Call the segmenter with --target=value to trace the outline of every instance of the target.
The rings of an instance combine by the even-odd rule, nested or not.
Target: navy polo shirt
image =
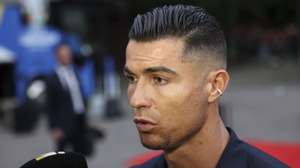
[[[287,168],[288,166],[278,160],[258,149],[246,143],[239,139],[232,129],[228,128],[227,129],[229,133],[230,137],[228,144],[227,144],[223,153],[217,165],[217,168]],[[162,153],[161,155],[160,155],[149,160],[142,164],[143,165],[136,166],[133,168],[166,168],[168,167],[165,159]]]

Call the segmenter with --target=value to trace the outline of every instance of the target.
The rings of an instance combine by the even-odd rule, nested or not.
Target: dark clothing
[[[86,132],[85,120],[83,115],[77,115],[77,120],[76,120],[78,123],[75,128],[72,129],[77,131],[72,131],[72,133],[68,135],[64,138],[57,142],[56,150],[59,151],[65,151],[65,148],[69,145],[73,148],[74,152],[82,153],[83,154],[87,153],[86,144],[88,143],[87,140],[86,134],[87,130]]]
[[[76,114],[73,106],[70,92],[68,88],[63,86],[63,85],[60,80],[57,73],[55,72],[47,78],[47,94],[48,106],[49,124],[51,129],[54,128],[60,128],[68,135],[72,134],[72,133],[77,130],[74,129],[80,124],[83,124],[85,125],[85,120],[84,120],[79,123],[79,121],[77,115],[79,114]],[[82,113],[83,117],[84,118],[85,118],[85,113]]]
[[[84,144],[88,142],[86,134],[87,130],[86,116],[85,112],[81,113],[76,113],[73,105],[71,96],[70,89],[64,86],[58,76],[57,71],[48,77],[47,82],[47,89],[48,111],[48,118],[50,129],[58,128],[62,130],[65,138],[56,143],[57,145],[57,150],[63,150],[68,145],[72,146],[75,152],[85,154],[88,150],[84,148],[88,145]],[[78,83],[79,85],[79,80]]]
[[[258,149],[240,140],[234,132],[234,131],[229,128],[228,129],[230,136],[229,142],[226,147],[217,165],[217,168],[287,168],[288,166],[278,160]],[[134,167],[136,168],[167,168],[167,163],[162,154],[150,160],[139,166]]]

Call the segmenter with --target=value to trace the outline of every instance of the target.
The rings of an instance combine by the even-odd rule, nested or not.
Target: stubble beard
[[[145,136],[156,136],[148,134],[150,135],[145,134],[143,135],[140,133],[139,132],[140,140],[141,142],[144,147],[153,150],[163,150],[167,153],[170,153],[174,151],[180,147],[181,146],[189,142],[189,140],[196,136],[202,129],[206,119],[206,115],[204,115],[201,120],[198,126],[193,128],[189,130],[188,129],[186,134],[178,138],[172,138],[174,137],[170,136],[170,133],[165,133],[163,137],[159,137],[159,140],[157,140],[153,142],[147,142],[147,137]]]

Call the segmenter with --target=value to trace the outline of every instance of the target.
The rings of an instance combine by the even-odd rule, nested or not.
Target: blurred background
[[[55,47],[62,42],[67,43],[71,47],[74,67],[78,76],[83,96],[87,101],[87,120],[89,125],[97,130],[92,141],[93,154],[88,157],[88,163],[91,168],[101,167],[108,168],[124,167],[141,161],[155,154],[141,146],[134,126],[131,120],[131,112],[127,104],[126,91],[126,84],[122,76],[122,70],[125,58],[125,50],[128,39],[127,33],[135,15],[165,4],[184,3],[178,0],[165,0],[161,1],[145,0],[141,1],[135,0],[0,0],[0,167],[7,168],[18,167],[27,161],[42,153],[46,153],[55,149],[48,130],[47,121],[47,85],[46,80],[48,75],[55,70],[57,63],[55,59]],[[270,153],[293,167],[300,167],[300,112],[299,108],[300,88],[300,1],[262,0],[243,1],[235,0],[185,0],[185,4],[199,5],[205,8],[219,20],[226,34],[229,48],[228,55],[229,72],[231,73],[231,84],[224,96],[220,107],[222,116],[226,124],[230,126],[244,139]]]

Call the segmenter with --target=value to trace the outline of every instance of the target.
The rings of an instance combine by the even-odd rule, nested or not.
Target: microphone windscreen
[[[86,160],[83,156],[77,153],[71,152],[51,152],[42,155],[36,158],[29,161],[20,167],[21,168],[88,168]]]

